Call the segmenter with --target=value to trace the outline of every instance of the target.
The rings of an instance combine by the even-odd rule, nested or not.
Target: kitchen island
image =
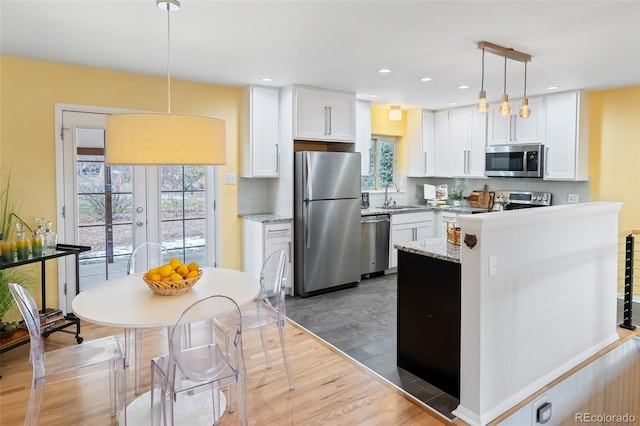
[[[421,378],[459,400],[460,394],[460,366],[461,276],[460,247],[450,243],[443,237],[403,243],[393,246],[398,250],[397,347],[397,365]]]

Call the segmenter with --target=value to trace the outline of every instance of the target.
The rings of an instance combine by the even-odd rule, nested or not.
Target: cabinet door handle
[[[332,133],[332,107],[329,106],[328,109],[328,135],[331,135]]]
[[[328,122],[328,111],[326,106],[322,108],[324,108],[324,117],[323,130],[323,134],[326,135],[327,135]]]
[[[427,173],[427,152],[423,152],[423,175],[426,175]]]
[[[279,144],[277,143],[275,144],[276,152],[276,167],[275,172],[278,173],[279,171]]]
[[[291,250],[292,244],[290,240],[287,244],[288,244],[287,260],[290,262],[291,260]]]
[[[547,176],[549,175],[548,171],[549,167],[548,168],[549,160],[549,149],[547,146],[545,149],[545,155],[543,161],[544,175]]]
[[[513,115],[512,114],[509,118],[510,123],[509,128],[509,139],[510,141],[514,141],[515,139],[515,116]]]

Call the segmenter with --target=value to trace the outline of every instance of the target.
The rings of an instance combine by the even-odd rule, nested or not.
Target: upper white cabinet
[[[529,98],[528,103],[532,113],[528,119],[521,119],[518,114],[521,103],[521,99],[511,101],[512,111],[509,116],[500,116],[498,112],[499,103],[492,104],[489,114],[488,133],[488,144],[491,145],[520,143],[526,144],[531,143],[543,143],[545,136],[545,119],[544,98],[539,97],[535,98]]]
[[[370,156],[371,134],[371,103],[367,101],[357,100],[356,103],[356,142],[355,151],[361,153],[361,176],[367,176],[370,174]]]
[[[294,91],[294,140],[309,140],[347,142],[353,143],[355,139],[355,95],[351,93],[334,91],[301,86],[295,86]]]
[[[240,127],[242,150],[242,158],[241,177],[279,177],[279,171],[279,88],[252,86],[247,86],[242,88]]]
[[[408,176],[434,176],[434,162],[435,158],[434,141],[435,132],[434,123],[434,113],[426,110],[408,110],[406,114],[407,120],[407,128],[406,132],[408,151]]]
[[[441,177],[445,177],[449,175],[449,110],[442,110],[434,113],[434,136],[433,171],[433,176]]]
[[[546,131],[545,135],[544,180],[588,180],[588,95],[584,92],[569,92],[546,96]]]
[[[486,125],[487,119],[485,114],[480,114],[474,106],[449,110],[449,149],[448,176],[457,177],[484,177],[485,165],[486,130]]]

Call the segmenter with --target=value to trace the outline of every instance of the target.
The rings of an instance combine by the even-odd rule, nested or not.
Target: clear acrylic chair
[[[231,385],[236,383],[237,391],[238,416],[240,424],[247,425],[246,392],[246,375],[242,345],[242,320],[239,307],[232,299],[221,295],[213,295],[198,301],[186,309],[170,331],[169,338],[169,355],[154,358],[151,362],[151,425],[158,425],[163,418],[166,425],[197,423],[218,424],[226,403],[229,412],[233,412]],[[223,387],[228,389],[226,400],[222,391]]]
[[[270,255],[263,264],[260,276],[260,292],[255,301],[255,308],[242,311],[244,330],[253,329],[259,329],[263,348],[268,369],[273,367],[265,342],[264,331],[265,327],[274,325],[278,327],[280,344],[284,364],[290,389],[295,389],[286,351],[284,335],[284,328],[286,316],[285,301],[286,266],[287,262],[284,250],[278,250]]]
[[[30,396],[24,425],[38,425],[44,394],[45,385],[102,372],[109,372],[110,394],[110,411],[112,416],[119,415],[126,407],[126,381],[123,346],[116,336],[112,336],[84,342],[80,344],[52,351],[44,352],[44,348],[40,325],[40,317],[35,301],[25,288],[16,283],[10,283],[9,287],[26,324],[30,335],[30,361],[33,367],[33,375]],[[126,409],[121,417],[126,425]]]
[[[146,242],[141,244],[133,251],[128,260],[127,270],[127,274],[131,274],[145,272],[149,269],[164,264],[164,260],[165,250],[161,244],[157,242]],[[135,393],[140,394],[140,381],[141,353],[143,333],[142,329],[134,329],[134,344],[133,344],[135,356]],[[129,365],[131,351],[130,347],[131,329],[127,328],[125,331],[125,349],[126,365]]]

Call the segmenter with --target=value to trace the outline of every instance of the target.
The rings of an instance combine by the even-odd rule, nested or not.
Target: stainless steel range
[[[547,192],[538,192],[516,191],[510,191],[504,207],[505,210],[512,210],[525,208],[542,207],[550,206],[551,202],[552,194]]]

